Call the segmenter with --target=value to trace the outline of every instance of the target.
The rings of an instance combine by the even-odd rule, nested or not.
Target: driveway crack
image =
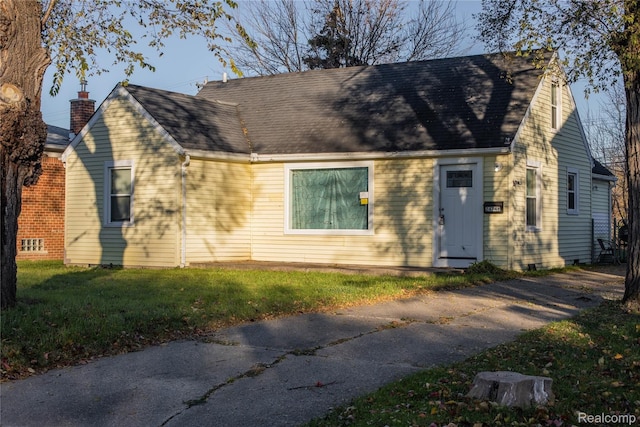
[[[240,374],[230,378],[224,382],[216,385],[208,390],[201,396],[197,398],[183,401],[185,408],[182,410],[177,412],[163,422],[160,426],[165,426],[173,419],[192,407],[205,404],[210,397],[216,392],[224,387],[233,383],[238,380],[245,378],[257,377],[269,368],[270,368],[276,365],[286,358],[287,353],[278,357],[271,363],[257,363],[252,366],[246,371]]]
[[[297,356],[315,356],[317,351],[345,343],[358,338],[386,330],[405,327],[410,324],[418,321],[414,319],[403,319],[399,320],[393,320],[386,324],[381,325],[372,330],[349,337],[337,339],[324,345],[303,349],[294,349],[286,352],[270,363],[257,363],[252,366],[246,371],[212,387],[199,397],[183,401],[185,407],[168,418],[160,426],[165,426],[176,417],[193,407],[205,404],[214,393],[238,380],[245,378],[253,378],[261,375],[268,369],[275,366],[284,360],[290,355]],[[317,383],[311,386],[302,386],[298,388],[312,389],[336,384],[337,381],[326,383]],[[214,342],[221,345],[237,345],[237,343],[221,340],[212,340],[208,342]]]

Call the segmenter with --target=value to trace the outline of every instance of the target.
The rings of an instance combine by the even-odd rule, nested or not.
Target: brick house
[[[73,135],[79,133],[94,112],[95,100],[90,100],[83,81],[82,89],[78,94],[78,98],[70,101],[70,130],[48,124],[48,132],[44,155],[42,162],[42,174],[38,182],[35,186],[23,188],[22,199],[22,208],[18,223],[17,248],[17,260],[64,260],[65,179],[65,168],[61,156]]]

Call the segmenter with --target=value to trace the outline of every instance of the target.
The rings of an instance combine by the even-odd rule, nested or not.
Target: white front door
[[[481,207],[480,174],[480,169],[476,163],[469,164],[439,165],[439,196],[437,200],[436,243],[436,266],[461,267],[467,267],[481,258],[482,247],[482,236],[481,232],[483,215]]]

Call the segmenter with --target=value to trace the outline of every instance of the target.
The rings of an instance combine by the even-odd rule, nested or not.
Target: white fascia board
[[[251,154],[243,154],[222,152],[218,152],[202,150],[187,150],[186,153],[193,159],[202,159],[217,160],[233,162],[242,163],[251,163]]]
[[[535,104],[540,96],[540,94],[543,89],[545,78],[544,75],[540,80],[538,85],[534,93],[522,119],[515,134],[510,143],[509,148],[511,152],[514,148],[516,143],[520,138],[520,136],[523,131],[524,127],[530,116],[532,112],[532,108]],[[555,57],[556,54],[553,55],[552,62]]]
[[[185,153],[184,149],[177,142],[130,93],[124,86],[118,84],[107,97],[80,132],[75,136],[62,155],[62,161],[66,162],[67,158],[89,131],[105,112],[114,100],[119,98],[123,98],[131,103],[135,110],[142,115],[145,119],[149,121],[156,131],[167,141],[177,154],[183,156]]]
[[[570,106],[575,114],[578,124],[578,126],[585,150],[589,158],[590,163],[592,168],[593,168],[595,164],[588,141],[579,113],[571,87],[568,83],[565,84],[568,91],[569,98],[570,102]],[[567,83],[567,75],[559,60],[558,52],[555,52],[551,61],[556,60],[556,64],[563,76],[564,81]]]
[[[363,160],[379,160],[421,158],[446,157],[473,156],[499,154],[509,154],[510,148],[506,146],[504,147],[477,149],[432,150],[409,151],[403,152],[358,152],[336,153],[287,154],[275,154],[269,155],[251,154],[251,163],[287,162],[328,161]]]
[[[613,182],[617,182],[618,178],[614,176],[602,175],[600,174],[592,173],[592,179],[597,180],[609,181]]]
[[[551,71],[551,66],[555,61],[555,65],[565,83],[564,85],[568,92],[570,103],[570,107],[575,114],[578,124],[579,131],[582,139],[583,145],[588,156],[588,159],[593,169],[594,164],[592,155],[584,129],[570,85],[567,82],[567,75],[559,60],[559,56],[556,50],[553,55],[546,69],[535,93],[524,117],[528,117],[531,107],[535,102],[542,87]]]
[[[112,102],[118,96],[118,92],[121,87],[120,85],[117,85],[105,99],[94,113],[90,119],[85,125],[79,133],[75,135],[67,147],[64,151],[62,157],[62,161],[66,163],[66,161],[71,152],[74,151],[77,146],[93,125],[104,113]]]
[[[552,57],[547,65],[544,69],[538,85],[524,115],[512,140],[510,146],[510,150],[513,150],[515,144],[519,139],[522,131],[526,122],[529,118],[531,114],[533,105],[535,105],[538,99],[543,88],[548,75],[551,68],[551,64],[555,61],[559,69],[563,75],[566,82],[566,74],[562,68],[558,61],[558,55],[557,51],[553,53]],[[572,103],[573,99],[571,95]],[[575,108],[575,102],[574,105]]]
[[[589,146],[588,141],[577,107],[570,85],[566,85],[571,103],[571,107],[572,107],[575,114],[579,130],[586,153],[589,157],[589,161],[593,169],[595,163]]]

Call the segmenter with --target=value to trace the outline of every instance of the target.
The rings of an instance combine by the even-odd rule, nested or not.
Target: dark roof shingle
[[[46,149],[57,152],[63,152],[70,143],[69,135],[70,131],[67,129],[52,125],[47,125],[47,137],[45,145]]]
[[[592,173],[597,175],[613,177],[615,176],[611,171],[600,162],[594,158],[593,161],[594,165],[592,169]]]
[[[255,153],[268,154],[351,152],[387,152],[502,147],[514,137],[537,88],[542,71],[525,58],[513,57],[507,61],[502,54],[492,54],[404,63],[322,70],[229,80],[225,82],[210,82],[196,95],[196,99],[236,103]]]
[[[198,99],[193,96],[128,84],[125,88],[162,127],[168,132],[179,145],[186,149],[229,153],[250,154],[250,149],[242,129],[235,105],[221,103]]]

